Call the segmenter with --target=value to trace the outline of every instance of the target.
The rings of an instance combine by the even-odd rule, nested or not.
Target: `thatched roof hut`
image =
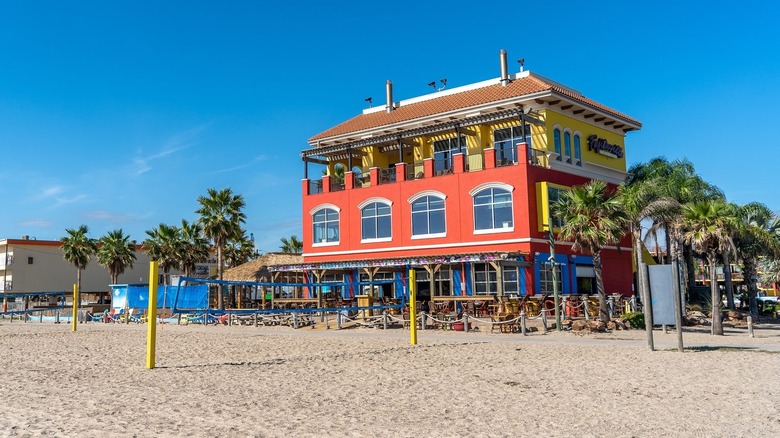
[[[223,275],[223,280],[236,281],[259,282],[271,281],[272,275],[268,268],[269,266],[282,265],[290,265],[303,263],[303,257],[301,254],[281,253],[278,252],[274,253],[266,253],[258,258],[225,271]]]

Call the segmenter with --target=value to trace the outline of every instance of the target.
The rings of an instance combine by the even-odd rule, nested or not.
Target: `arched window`
[[[391,205],[380,202],[371,202],[361,208],[362,241],[368,241],[380,239],[383,240],[389,240],[391,237]]]
[[[433,196],[422,196],[411,203],[412,227],[412,236],[417,237],[427,236],[428,237],[437,237],[446,235],[445,216],[445,201],[443,197]]]
[[[513,204],[511,191],[505,188],[495,187],[488,187],[473,194],[474,216],[474,231],[492,230],[503,231],[512,231],[514,226],[513,221]]]
[[[572,162],[571,156],[572,156],[571,133],[567,131],[565,132],[564,133],[564,150],[565,162],[570,163]]]
[[[334,208],[323,208],[313,213],[313,245],[320,245],[335,244],[339,243],[339,212]]]
[[[580,135],[575,133],[574,138],[574,156],[575,162],[574,160],[575,165],[580,166],[582,166],[582,157],[581,146]]]
[[[556,128],[554,130],[554,151],[557,155],[556,160],[560,161],[562,160],[561,153],[561,133],[560,129]]]

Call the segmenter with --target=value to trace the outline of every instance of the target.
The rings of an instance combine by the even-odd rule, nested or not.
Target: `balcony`
[[[466,172],[476,172],[498,168],[521,165],[528,165],[549,168],[550,160],[555,160],[554,153],[545,150],[529,149],[523,144],[519,144],[514,152],[518,156],[510,157],[506,150],[498,151],[492,148],[468,155],[458,153],[450,157],[441,159],[427,158],[410,163],[397,163],[385,168],[373,167],[361,173],[345,172],[343,179],[327,175],[320,180],[307,180],[304,195],[312,195],[357,189],[362,189],[384,185],[433,178],[443,177]]]

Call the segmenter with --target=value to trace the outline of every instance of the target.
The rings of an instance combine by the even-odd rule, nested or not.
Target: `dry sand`
[[[345,437],[566,436],[780,436],[780,326],[763,326],[752,340],[741,330],[727,330],[727,336],[714,338],[702,333],[686,333],[686,344],[718,346],[687,351],[647,351],[642,331],[580,336],[572,333],[533,334],[526,337],[516,334],[419,332],[419,346],[409,346],[409,330],[352,329],[343,331],[281,328],[173,326],[158,328],[157,369],[145,370],[145,325],[82,324],[74,334],[68,325],[0,321],[2,388],[0,392],[0,436],[26,437],[159,436],[227,437],[328,436]],[[656,345],[662,349],[675,347],[675,335],[656,332]]]

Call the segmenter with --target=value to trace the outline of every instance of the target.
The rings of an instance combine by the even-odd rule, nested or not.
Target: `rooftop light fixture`
[[[445,87],[446,89],[447,79],[443,77],[440,81],[442,86],[437,88],[436,83],[436,81],[432,81],[427,84],[429,86],[433,87],[437,92],[442,91]]]
[[[372,97],[368,97],[364,99],[367,103],[368,102],[370,109],[372,106]]]

